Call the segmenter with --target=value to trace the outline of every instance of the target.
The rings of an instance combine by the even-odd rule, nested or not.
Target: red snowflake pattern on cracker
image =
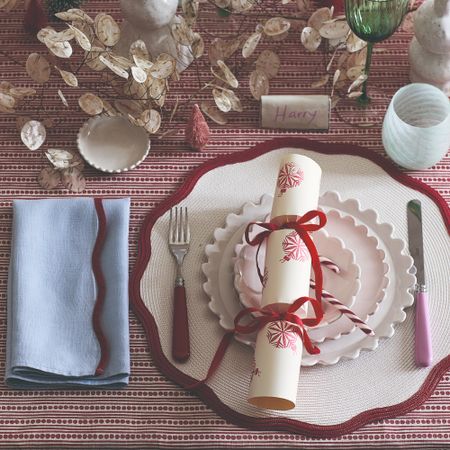
[[[286,262],[291,260],[300,261],[305,261],[307,258],[309,253],[306,245],[295,230],[290,233],[283,239],[282,246],[283,251],[285,255],[281,260],[281,262]]]
[[[278,177],[277,182],[277,186],[280,190],[279,196],[281,196],[289,189],[299,186],[304,179],[304,175],[303,171],[292,162],[288,162],[281,168]]]
[[[295,326],[285,321],[277,321],[271,323],[268,328],[266,336],[270,344],[277,348],[291,348],[295,352],[297,348],[296,345],[298,337]]]

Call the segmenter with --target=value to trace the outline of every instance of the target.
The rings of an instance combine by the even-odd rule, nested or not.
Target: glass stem
[[[367,45],[367,56],[365,66],[365,74],[367,75],[367,79],[364,82],[362,88],[362,94],[361,96],[362,100],[368,100],[369,98],[367,94],[367,84],[371,65],[372,55],[373,48],[374,44],[373,42],[368,42]]]

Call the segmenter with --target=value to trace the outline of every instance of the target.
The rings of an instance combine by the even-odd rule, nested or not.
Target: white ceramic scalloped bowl
[[[88,164],[101,171],[109,173],[118,173],[128,171],[137,167],[146,157],[150,150],[150,140],[148,135],[144,129],[131,124],[128,120],[121,116],[111,117],[104,115],[91,118],[83,125],[78,134],[77,142],[79,151]]]

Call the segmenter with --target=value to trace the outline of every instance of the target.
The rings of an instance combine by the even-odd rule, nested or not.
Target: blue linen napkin
[[[8,284],[8,316],[7,341],[6,384],[16,388],[43,388],[77,386],[94,387],[119,387],[127,384],[130,371],[128,313],[128,253],[129,199],[101,200],[106,218],[106,235],[101,252],[100,263],[105,281],[106,291],[100,314],[100,327],[106,339],[109,355],[103,375],[94,375],[102,353],[99,341],[93,326],[93,312],[97,297],[97,283],[93,272],[92,257],[99,229],[99,220],[93,198],[72,198],[68,199],[16,200],[13,205],[13,233]]]

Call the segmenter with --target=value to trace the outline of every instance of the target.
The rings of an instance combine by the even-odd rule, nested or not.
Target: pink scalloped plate
[[[409,290],[414,286],[415,278],[410,273],[412,258],[405,254],[405,244],[403,240],[394,238],[392,225],[380,223],[377,213],[371,209],[363,210],[356,199],[341,199],[337,192],[329,191],[321,195],[319,201],[320,208],[327,213],[328,220],[324,230],[340,240],[349,248],[358,267],[358,283],[362,287],[358,290],[352,310],[375,330],[375,336],[369,338],[354,327],[353,323],[346,317],[342,315],[328,325],[309,330],[310,337],[318,344],[321,351],[319,355],[303,354],[302,366],[333,365],[342,360],[357,359],[363,350],[370,351],[377,349],[381,340],[393,336],[396,324],[403,322],[406,317],[404,309],[412,304],[414,298]],[[236,295],[231,287],[236,265],[232,256],[242,245],[242,237],[245,226],[250,222],[263,219],[269,210],[273,198],[265,193],[259,202],[249,202],[243,205],[239,213],[230,213],[225,220],[225,226],[214,231],[215,242],[207,245],[205,250],[207,261],[201,266],[207,280],[202,287],[210,298],[209,307],[219,318],[220,324],[226,329],[231,329],[235,315],[240,311]],[[246,295],[250,293],[239,281],[239,274],[234,276],[234,284],[241,297],[241,302],[247,302]],[[248,345],[254,345],[255,336],[235,334],[237,340]],[[247,272],[255,273],[254,254],[252,262],[247,261]],[[320,243],[320,252],[326,252],[327,242]],[[257,279],[251,282],[252,288],[257,288]],[[337,254],[335,250],[330,256]]]
[[[385,262],[385,253],[382,249],[385,245],[376,234],[379,227],[375,215],[371,225],[371,236],[367,226],[360,222],[356,223],[359,213],[356,202],[343,202],[336,193],[329,192],[324,194],[319,201],[319,205],[323,202],[329,220],[325,226],[326,236],[333,233],[328,239],[316,234],[313,239],[319,238],[318,244],[320,253],[336,262],[342,269],[340,275],[323,268],[325,288],[350,308],[355,302],[355,295],[365,306],[358,305],[358,310],[363,320],[367,321],[377,310],[389,281],[387,275],[389,267]],[[241,302],[244,306],[259,306],[261,301],[261,284],[257,275],[255,266],[256,248],[249,246],[242,240],[235,248],[235,275],[234,284],[239,294]],[[325,324],[310,331],[311,337],[317,342],[322,342],[326,339],[336,339],[355,330],[354,324],[325,302]],[[246,207],[248,221],[259,220],[258,214],[259,208]],[[264,244],[259,252],[260,264],[264,259]],[[263,200],[261,208],[267,208],[269,202]],[[405,300],[405,305],[409,305],[412,297],[408,296]],[[360,293],[361,270],[364,284]],[[404,266],[406,275],[409,267]],[[396,253],[396,247],[390,251]],[[251,218],[252,213],[258,215]],[[357,266],[357,281],[355,270]]]

